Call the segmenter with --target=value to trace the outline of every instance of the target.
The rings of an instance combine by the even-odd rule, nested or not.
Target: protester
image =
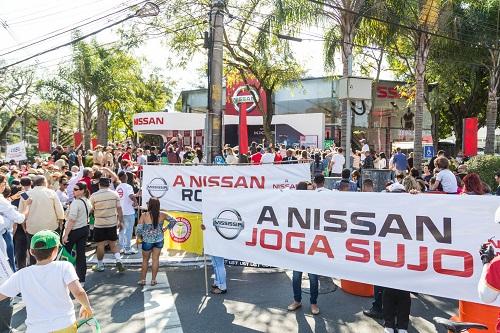
[[[44,230],[50,230],[58,232],[61,230],[62,223],[64,219],[64,211],[62,205],[57,197],[56,193],[52,190],[47,188],[47,182],[45,177],[41,176],[36,176],[33,181],[34,188],[26,193],[28,194],[30,200],[21,200],[19,207],[19,211],[24,211],[28,204],[30,207],[25,223],[26,223],[27,239],[29,244],[33,235],[39,231]],[[34,256],[30,256],[30,265],[34,264],[35,260]]]
[[[127,173],[121,170],[118,174],[120,182],[116,190],[120,198],[120,203],[123,214],[123,226],[120,230],[119,235],[119,242],[121,250],[125,255],[132,255],[138,252],[131,247],[131,243],[135,222],[136,213],[135,209],[138,205],[137,199],[132,186],[127,183]]]
[[[275,155],[272,147],[268,147],[265,151],[265,152],[262,156],[260,162],[262,164],[273,164],[275,159]]]
[[[374,160],[371,152],[370,151],[366,151],[364,152],[365,156],[365,159],[363,160],[362,167],[364,169],[373,169],[375,168],[374,164]]]
[[[56,192],[56,194],[64,210],[68,207],[69,202],[69,198],[67,192],[68,182],[67,180],[64,176],[59,183],[59,187]]]
[[[322,159],[321,160],[321,156],[319,153],[315,153],[314,158],[314,159],[310,164],[311,175],[314,179],[315,176],[323,174],[324,170],[325,170],[325,166]]]
[[[226,150],[226,155],[227,153],[226,159],[226,163],[229,164],[237,164],[238,162],[238,160],[234,153],[233,149],[230,147],[229,146]]]
[[[452,194],[456,194],[458,189],[456,176],[449,170],[449,161],[446,157],[442,156],[435,160],[435,164],[439,171],[436,177],[436,181],[434,185],[430,189],[437,190],[441,184],[442,191],[448,193]]]
[[[325,187],[324,188],[325,183],[325,179],[324,175],[320,174],[320,175],[315,176],[313,181],[314,181],[316,192],[331,192],[331,190]]]
[[[408,162],[405,154],[401,152],[401,148],[397,147],[396,152],[393,157],[393,161],[392,163],[397,173],[403,173],[403,174],[407,171],[408,167]]]
[[[27,315],[26,324],[28,333],[53,332],[63,329],[67,332],[76,332],[76,320],[73,303],[69,295],[70,292],[81,305],[80,318],[85,319],[93,316],[93,311],[86,293],[78,281],[78,277],[73,266],[67,261],[55,261],[60,243],[58,234],[49,230],[42,230],[33,235],[30,244],[30,252],[36,259],[36,265],[25,268],[13,274],[0,287],[0,302],[9,297],[14,297],[20,293],[26,306]]]
[[[152,278],[150,284],[153,286],[157,284],[157,280],[156,279],[159,267],[159,259],[164,243],[164,232],[173,228],[177,222],[175,218],[165,213],[160,211],[160,203],[157,198],[151,197],[147,204],[148,209],[140,217],[137,228],[137,235],[140,240],[142,249],[141,279],[137,284],[144,286],[146,283],[146,276],[148,269],[150,256],[152,259]],[[165,220],[169,222],[167,226],[162,225]]]
[[[283,158],[282,163],[285,164],[294,164],[298,163],[298,161],[296,157],[295,158],[293,149],[287,149],[286,152],[286,157]]]
[[[293,286],[294,300],[287,308],[290,311],[294,311],[298,309],[302,306],[301,299],[302,301],[302,272],[297,271],[293,271],[292,286]],[[318,275],[310,273],[308,273],[310,284],[310,295],[311,313],[314,315],[318,315],[320,312],[319,308],[317,305],[317,301],[319,290],[319,286]],[[296,190],[314,190],[313,184],[306,182],[301,182],[297,184]]]
[[[474,173],[470,173],[463,178],[464,187],[462,193],[460,194],[471,195],[482,195],[486,194],[485,188],[478,174]]]
[[[73,246],[76,246],[76,271],[79,280],[83,287],[85,283],[85,277],[87,273],[87,260],[85,254],[85,247],[89,233],[89,217],[92,206],[89,200],[89,192],[86,185],[84,182],[75,184],[75,188],[73,190],[75,194],[75,198],[69,207],[68,215],[62,238],[62,242],[68,252],[71,253]]]
[[[123,228],[123,215],[119,197],[117,193],[109,188],[110,182],[110,178],[100,178],[99,183],[99,191],[91,195],[90,202],[95,219],[94,226],[94,240],[97,244],[96,254],[98,262],[92,269],[98,272],[103,272],[105,268],[103,262],[105,246],[107,242],[114,256],[116,268],[120,272],[124,272],[125,270],[120,257],[120,253],[117,244],[118,237],[117,230]]]
[[[339,181],[335,182],[333,188],[336,190],[340,190],[340,188],[343,184],[347,184],[348,191],[355,192],[357,191],[358,187],[357,183],[350,180],[350,176],[351,174],[350,170],[346,168],[347,169],[342,170],[342,175],[341,173],[342,179]]]
[[[345,158],[343,154],[343,150],[342,148],[338,148],[337,153],[333,155],[329,166],[328,167],[330,174],[331,177],[341,177],[342,170],[344,169],[345,162]]]
[[[495,175],[495,180],[497,184],[497,188],[495,192],[495,195],[500,196],[500,171],[497,171]]]
[[[386,156],[384,152],[380,152],[379,155],[378,169],[387,169],[387,160]]]

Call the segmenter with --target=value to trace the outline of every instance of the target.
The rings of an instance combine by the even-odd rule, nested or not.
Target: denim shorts
[[[161,241],[153,243],[143,242],[142,243],[142,250],[145,251],[150,251],[154,248],[158,248],[159,249],[163,248],[163,240]]]

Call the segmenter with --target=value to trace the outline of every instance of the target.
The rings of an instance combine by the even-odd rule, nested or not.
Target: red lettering
[[[264,229],[261,231],[260,238],[260,246],[265,249],[276,250],[280,250],[282,246],[282,233],[278,230]],[[276,237],[276,243],[274,244],[267,244],[266,241],[266,236],[268,235],[275,235]]]
[[[199,177],[194,176],[190,176],[190,187],[202,187],[202,183],[203,184],[201,176]]]
[[[234,184],[234,188],[242,187],[243,188],[248,188],[247,182],[245,177],[243,176],[239,176]]]
[[[399,93],[396,88],[397,87],[392,87],[388,89],[389,93],[389,98],[399,98],[400,96],[399,97]]]
[[[207,180],[207,182],[209,187],[216,187],[220,185],[219,181],[219,177],[217,176],[209,176]]]
[[[405,245],[403,244],[397,244],[397,261],[393,261],[385,260],[381,258],[381,242],[379,241],[375,241],[374,244],[374,257],[375,263],[376,263],[382,266],[393,267],[399,268],[404,266],[405,260]]]
[[[334,257],[333,253],[330,246],[327,238],[323,235],[316,235],[310,249],[309,248],[308,255],[313,255],[317,252],[321,252],[326,254],[329,258],[333,259]],[[323,245],[323,247],[320,247],[319,245],[320,241]]]
[[[305,233],[292,232],[288,232],[286,236],[286,250],[290,252],[295,253],[304,254],[305,252],[305,242],[301,240],[298,243],[298,247],[293,247],[292,244],[292,239],[295,238],[305,238]]]
[[[378,86],[377,89],[377,98],[387,98],[387,90],[386,90],[387,88],[382,86]]]
[[[232,177],[230,176],[223,176],[221,179],[221,187],[230,187],[228,188],[232,187]]]
[[[252,231],[252,240],[249,242],[244,243],[248,246],[256,246],[257,240],[257,228],[253,228]]]
[[[181,175],[177,175],[174,181],[173,186],[175,187],[177,185],[182,185],[180,186],[185,187],[185,184],[183,179]]]
[[[434,269],[437,273],[454,276],[467,278],[473,276],[473,257],[470,253],[463,251],[443,249],[438,249],[434,251],[433,258],[433,265]],[[443,256],[447,256],[458,257],[463,259],[464,268],[462,271],[458,270],[450,269],[443,268]]]
[[[160,124],[164,124],[164,119],[161,117],[157,117],[155,118],[138,118],[134,119],[134,125],[145,125],[152,124],[150,125]]]
[[[346,249],[351,252],[357,254],[361,255],[361,257],[358,256],[346,255],[346,260],[357,262],[368,263],[370,260],[370,254],[369,250],[362,248],[354,246],[357,245],[365,245],[365,246],[369,245],[369,241],[367,240],[355,239],[348,239],[346,242]]]
[[[410,264],[407,265],[408,270],[419,271],[426,271],[428,267],[428,248],[424,246],[420,246],[419,249],[420,258],[420,262],[418,265]]]

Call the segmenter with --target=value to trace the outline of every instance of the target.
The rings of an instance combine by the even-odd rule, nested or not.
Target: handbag
[[[62,261],[67,261],[71,263],[74,267],[76,264],[76,245],[74,245],[71,251],[71,253],[66,250],[65,246],[60,246],[58,253],[55,260]]]

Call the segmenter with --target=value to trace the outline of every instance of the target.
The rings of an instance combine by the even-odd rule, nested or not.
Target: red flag
[[[93,149],[97,146],[98,142],[97,144],[97,138],[92,138],[91,141],[91,149]]]
[[[478,118],[465,118],[463,121],[463,133],[462,148],[464,156],[470,157],[477,155],[478,147]]]
[[[83,137],[82,132],[75,132],[74,135],[74,146],[75,148],[79,146],[81,144]]]
[[[38,148],[39,152],[50,152],[51,150],[50,129],[50,122],[46,120],[38,120]]]
[[[247,116],[247,103],[242,103],[241,105],[240,103],[239,122],[240,122],[239,127],[239,153],[242,154],[248,154],[248,137]]]

